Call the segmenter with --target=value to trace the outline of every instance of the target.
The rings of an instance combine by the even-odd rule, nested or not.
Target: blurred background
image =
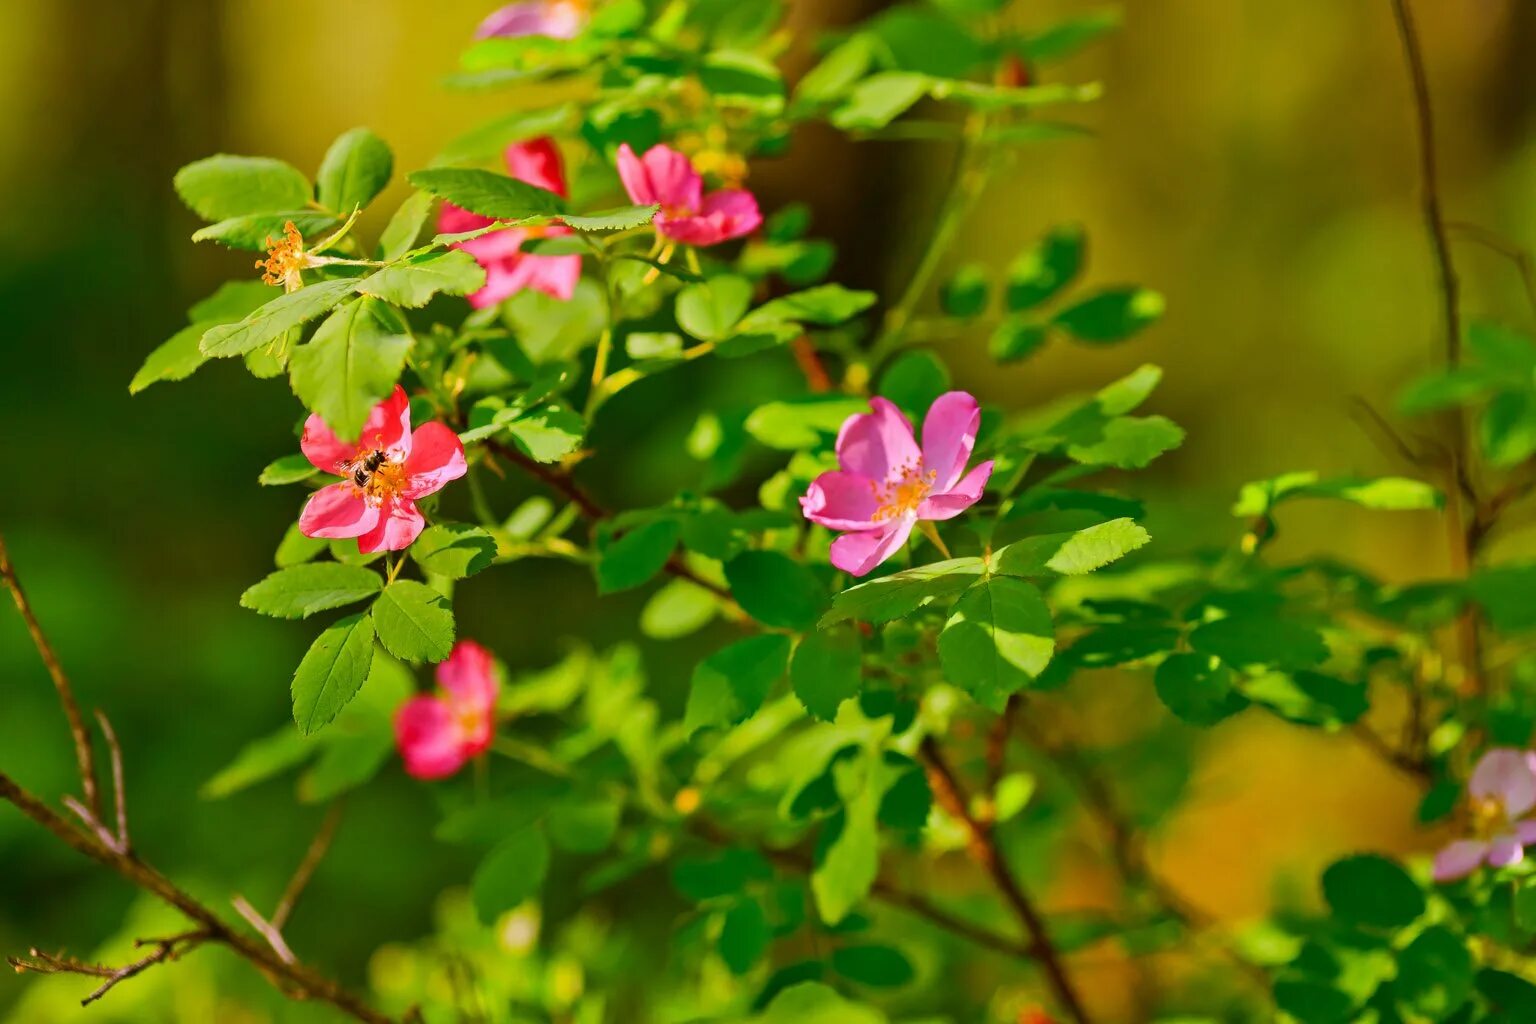
[[[162,383],[131,399],[126,384],[149,350],[184,324],[183,310],[226,278],[249,274],[250,257],[188,242],[197,224],[169,187],[178,166],[214,151],[278,156],[311,173],[339,131],[367,124],[395,147],[397,179],[378,212],[405,195],[399,172],[424,165],[445,141],[508,107],[507,93],[450,93],[441,83],[491,2],[211,0],[0,0],[0,299],[5,353],[0,361],[0,528],[85,705],[107,708],[123,739],[136,840],[159,866],[217,902],[236,889],[269,906],[310,839],[322,811],[294,804],[291,777],[215,803],[196,791],[241,745],[289,720],[288,678],[314,629],[241,611],[237,595],[271,569],[271,551],[295,511],[296,491],[256,486],[258,470],[292,445],[299,405],[279,382],[257,382],[232,363],[204,368],[193,386]],[[1387,2],[1137,0],[1120,31],[1065,66],[1060,77],[1105,82],[1105,99],[1073,115],[1099,136],[1027,149],[994,183],[958,247],[961,258],[1003,263],[1048,225],[1077,220],[1091,233],[1090,282],[1144,282],[1168,297],[1165,321],[1128,345],[1094,350],[1061,344],[1002,372],[986,361],[984,335],[945,343],[960,385],[1010,409],[1101,384],[1147,361],[1168,371],[1151,407],[1186,427],[1189,441],[1134,481],[1164,550],[1230,541],[1239,526],[1226,511],[1241,482],[1303,467],[1330,474],[1410,472],[1372,442],[1350,412],[1356,397],[1381,407],[1437,353],[1437,298],[1417,205],[1414,142],[1406,77]],[[1349,741],[1242,715],[1210,733],[1199,753],[1184,810],[1154,839],[1153,858],[1199,905],[1226,918],[1258,914],[1287,886],[1308,892],[1319,866],[1350,849],[1426,850],[1435,839],[1412,828],[1415,791]],[[1448,215],[1536,244],[1536,5],[1513,0],[1417,3],[1437,113]],[[430,796],[393,767],[351,801],[337,843],[289,931],[302,954],[361,984],[374,948],[430,932],[433,894],[466,878],[473,861],[429,838]],[[786,159],[755,166],[752,182],[769,209],[805,198],[841,252],[835,279],[889,293],[903,282],[947,165],[943,147],[865,143],[809,129]],[[0,950],[88,949],[154,918],[129,889],[62,849],[15,813],[0,808]],[[200,951],[200,968],[152,972],[81,1014],[83,982],[0,975],[0,1015],[15,1020],[306,1020],[243,965]],[[594,603],[589,575],[572,565],[529,563],[476,582],[461,624],[519,671],[552,663],[570,636],[601,646],[628,635],[640,596]],[[54,696],[16,615],[0,610],[0,767],[49,797],[73,785],[73,761]],[[1284,515],[1277,555],[1329,551],[1397,580],[1445,572],[1443,537],[1433,517],[1301,507]],[[1498,255],[1457,243],[1467,313],[1529,324],[1517,274]],[[792,0],[796,66],[805,66],[814,29],[847,23],[881,6],[866,0]],[[646,662],[658,690],[680,694],[698,645],[647,643]],[[617,479],[599,484],[616,506],[646,502],[648,473],[612,467]],[[1067,0],[1020,0],[1021,18],[1041,23],[1101,6]],[[682,439],[692,419],[686,404],[650,429]],[[1080,880],[1069,870],[1048,901],[1070,905]]]

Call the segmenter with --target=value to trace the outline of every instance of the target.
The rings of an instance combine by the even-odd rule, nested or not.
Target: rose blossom
[[[475,34],[476,38],[513,38],[529,36],[544,36],[556,39],[570,39],[578,35],[586,18],[586,4],[573,0],[531,0],[531,2],[517,2],[504,6],[486,17],[478,27]]]
[[[655,227],[664,236],[688,245],[709,246],[748,234],[757,228],[762,220],[756,200],[750,192],[742,189],[724,189],[704,194],[702,178],[686,155],[665,145],[655,145],[638,157],[627,143],[619,145],[616,168],[632,202],[643,205],[661,204],[654,220]]]
[[[1536,754],[1509,748],[1494,748],[1486,752],[1478,762],[1467,785],[1471,830],[1476,838],[1452,841],[1436,855],[1433,872],[1435,880],[1442,882],[1464,877],[1485,863],[1495,867],[1508,867],[1523,860],[1525,846],[1536,842],[1536,819],[1520,819],[1536,805]]]
[[[499,683],[491,654],[470,639],[457,642],[448,658],[437,667],[436,677],[440,690],[437,694],[415,696],[402,705],[395,716],[396,743],[408,774],[421,779],[440,779],[456,773],[466,761],[488,749],[494,732],[494,712]]]

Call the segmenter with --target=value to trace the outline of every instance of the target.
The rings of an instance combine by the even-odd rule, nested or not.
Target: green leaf
[[[750,1024],[889,1024],[886,1015],[869,1006],[847,1000],[829,987],[810,980],[789,986],[777,994],[762,1015],[750,1019]]]
[[[1189,644],[1195,651],[1216,656],[1230,666],[1241,669],[1256,666],[1275,666],[1286,669],[1307,669],[1328,659],[1329,649],[1321,633],[1308,626],[1258,613],[1242,612],[1202,624],[1189,635]]]
[[[790,638],[780,634],[768,634],[746,638],[719,650],[700,663],[694,670],[684,718],[684,729],[690,735],[706,727],[725,727],[744,721],[757,711],[767,697],[770,687],[784,673],[790,651]]]
[[[379,243],[379,258],[388,261],[400,259],[414,247],[431,214],[433,197],[429,193],[417,191],[411,194],[397,209],[381,233]]]
[[[999,363],[1009,363],[1025,359],[1041,348],[1049,339],[1051,329],[1048,325],[1010,316],[1002,320],[994,330],[989,341],[989,355]]]
[[[639,626],[643,635],[656,639],[675,639],[692,634],[706,625],[715,617],[719,608],[718,599],[709,591],[688,580],[679,578],[671,580],[653,593],[642,610]]]
[[[464,209],[483,216],[506,220],[553,216],[564,212],[564,201],[553,192],[504,175],[477,169],[442,167],[413,172],[407,177],[412,185]]]
[[[1087,45],[1119,27],[1124,17],[1119,8],[1109,8],[1073,17],[1057,23],[1020,41],[1020,55],[1032,62],[1051,62],[1060,60],[1072,55]]]
[[[561,800],[551,808],[547,823],[550,839],[559,848],[572,853],[587,854],[600,852],[608,847],[618,830],[623,806],[617,798],[592,796]]]
[[[1485,967],[1476,974],[1476,988],[1496,1009],[1505,1015],[1499,1020],[1513,1021],[1536,1019],[1536,985],[1517,975]]]
[[[815,397],[801,400],[772,401],[759,406],[748,415],[743,427],[753,438],[772,448],[792,451],[815,446],[825,437],[835,437],[843,424],[850,416],[869,411],[868,403],[861,400],[841,397]]]
[[[1142,469],[1160,455],[1179,446],[1186,434],[1179,426],[1162,416],[1138,417],[1121,416],[1106,422],[1098,438],[1091,442],[1069,445],[1066,452],[1073,460],[1086,465],[1104,465],[1124,469]]]
[[[979,581],[957,601],[937,644],[946,678],[971,693],[983,706],[1000,711],[1008,696],[1029,685],[1048,665],[1055,648],[1054,628],[1049,608],[1037,588],[1025,581],[1009,577],[993,577]]]
[[[1282,672],[1274,671],[1253,676],[1241,682],[1242,693],[1249,699],[1268,707],[1281,717],[1299,724],[1332,728],[1353,723],[1365,713],[1369,706],[1365,688],[1361,685],[1347,682],[1315,672],[1305,671]]]
[[[934,400],[950,388],[950,376],[947,368],[933,352],[923,349],[907,351],[893,361],[881,376],[877,392],[917,418],[926,412]]]
[[[299,800],[310,804],[327,802],[370,781],[389,759],[396,747],[392,729],[380,727],[360,732],[344,732],[339,727],[327,734],[319,757],[311,768],[299,779]]]
[[[1421,481],[1398,477],[1384,477],[1371,479],[1343,478],[1321,480],[1316,472],[1295,472],[1243,485],[1232,511],[1234,516],[1248,518],[1267,514],[1284,501],[1302,498],[1321,498],[1342,500],[1375,510],[1400,511],[1440,508],[1444,498],[1434,487]]]
[[[762,855],[753,850],[726,848],[713,855],[698,857],[682,857],[675,861],[671,875],[673,885],[684,898],[696,903],[743,893],[750,883],[770,881],[773,877],[773,869]]]
[[[1145,288],[1128,286],[1103,290],[1064,309],[1055,316],[1052,322],[1080,341],[1095,343],[1111,343],[1121,341],[1161,318],[1165,308],[1165,301],[1159,293]]]
[[[1338,917],[1348,922],[1381,929],[1405,928],[1425,912],[1426,904],[1424,894],[1404,869],[1389,858],[1372,854],[1360,854],[1336,861],[1326,869],[1322,877],[1322,888],[1325,899]]]
[[[584,215],[564,214],[559,218],[567,225],[578,232],[596,233],[622,231],[640,227],[651,222],[661,207],[657,204],[633,205]]]
[[[336,139],[323,158],[317,177],[317,199],[321,205],[344,216],[350,214],[354,208],[366,207],[387,185],[393,171],[393,155],[387,144],[367,128],[359,127],[344,133]]]
[[[1162,662],[1155,673],[1155,686],[1158,697],[1176,717],[1191,724],[1204,727],[1212,726],[1246,707],[1249,702],[1233,689],[1233,671],[1215,658],[1194,654],[1173,654]]]
[[[943,283],[940,290],[941,309],[951,317],[968,319],[979,315],[985,311],[988,303],[990,279],[987,265],[979,263],[967,263],[957,269],[953,276]]]
[[[454,579],[467,578],[490,566],[497,554],[497,546],[493,537],[484,529],[464,523],[439,523],[424,530],[409,549],[410,555],[426,572]]]
[[[1536,591],[1536,564],[1508,565],[1478,570],[1470,580],[1470,589],[1473,597],[1484,610],[1494,627],[1502,632],[1517,632],[1536,627],[1536,602],[1530,601],[1531,594]]]
[[[717,945],[718,952],[729,969],[736,975],[745,974],[760,960],[768,945],[770,936],[767,918],[760,904],[755,899],[747,898],[739,902],[726,913]]]
[[[221,769],[200,788],[199,797],[209,800],[221,799],[268,779],[299,764],[308,758],[315,750],[314,742],[299,732],[285,726],[273,734],[246,744],[229,764]]]
[[[536,461],[543,463],[557,462],[577,450],[581,443],[586,424],[580,415],[562,405],[546,405],[521,415],[506,424],[506,429],[518,448]]]
[[[226,357],[244,354],[274,341],[291,329],[328,312],[353,293],[357,284],[356,280],[339,279],[319,282],[271,300],[236,323],[212,327],[203,336],[199,346],[207,357]]]
[[[858,695],[861,686],[862,668],[861,644],[853,631],[819,631],[806,635],[795,649],[789,672],[793,691],[805,707],[814,717],[827,721],[834,719],[842,702]]]
[[[184,166],[175,174],[174,187],[179,197],[194,212],[208,221],[220,221],[249,214],[289,210],[302,210],[311,197],[310,183],[303,174],[288,164],[272,158],[222,155],[209,157]]]
[[[751,301],[752,285],[747,279],[732,275],[722,275],[683,288],[677,295],[675,311],[678,325],[691,336],[706,341],[719,341],[730,337],[736,324],[746,312]]]
[[[278,458],[263,469],[258,479],[259,484],[263,486],[279,486],[305,481],[320,472],[303,454],[292,454]]]
[[[896,988],[910,983],[916,975],[909,960],[898,950],[891,947],[878,945],[843,946],[833,951],[831,960],[833,969],[848,979],[868,986],[880,988]]]
[[[1398,954],[1398,972],[1394,987],[1400,1000],[1416,1014],[1437,1021],[1446,1019],[1466,1002],[1472,992],[1474,963],[1465,942],[1443,925],[1433,925],[1424,930]]]
[[[671,557],[681,535],[681,525],[674,519],[659,519],[631,529],[602,548],[594,567],[599,593],[608,594],[640,586],[661,572]]]
[[[684,347],[684,338],[675,332],[634,332],[625,337],[625,351],[630,358],[637,361],[662,359],[669,360],[680,356]]]
[[[337,309],[319,326],[310,342],[297,348],[290,358],[290,385],[306,407],[318,413],[340,438],[357,438],[375,406],[394,390],[413,342],[409,330],[397,311],[376,299],[366,297]]]
[[[1052,228],[1035,246],[1022,252],[1008,268],[1005,298],[1009,311],[1029,310],[1054,297],[1080,273],[1085,261],[1086,235],[1080,226],[1070,225]]]
[[[1524,462],[1536,453],[1536,396],[1527,391],[1502,393],[1493,398],[1478,421],[1479,444],[1492,465],[1505,468]]]
[[[875,58],[875,47],[870,36],[860,33],[851,36],[827,53],[825,57],[801,78],[795,89],[793,99],[796,106],[816,107],[832,103],[844,97],[867,72]]]
[[[241,606],[269,616],[294,619],[305,618],[318,611],[345,606],[378,594],[384,584],[377,573],[367,568],[331,562],[321,562],[280,569],[246,590],[240,598]]]
[[[513,833],[493,849],[475,870],[471,883],[472,901],[481,923],[492,924],[500,914],[516,907],[533,896],[541,889],[549,868],[550,858],[549,844],[541,830],[536,827],[529,827]]]
[[[130,394],[137,394],[152,384],[163,381],[178,381],[187,378],[206,361],[199,344],[204,333],[214,325],[208,322],[198,322],[182,329],[151,352],[129,384]]]
[[[987,58],[988,51],[981,42],[966,26],[938,11],[915,5],[900,5],[884,11],[869,22],[868,29],[883,45],[887,55],[897,68],[947,78],[964,78]]]
[[[345,617],[325,629],[307,651],[296,671],[291,686],[295,722],[304,735],[312,734],[331,721],[352,700],[367,677],[373,658],[374,623],[371,615],[366,612]]]
[[[869,894],[879,872],[878,810],[890,782],[890,772],[878,752],[869,751],[861,758],[836,762],[832,769],[838,795],[844,806],[842,829],[820,859],[812,875],[812,892],[821,920],[829,925],[837,925]]]
[[[307,537],[301,531],[297,523],[292,523],[285,533],[274,554],[274,562],[280,569],[312,560],[327,548],[330,542],[325,539]]]
[[[219,221],[199,229],[191,237],[194,242],[211,241],[232,248],[260,252],[271,248],[274,240],[283,236],[289,223],[306,239],[335,226],[339,220],[332,214],[300,209],[273,213],[248,214]]]
[[[932,84],[932,79],[927,75],[901,71],[879,72],[862,80],[851,90],[846,101],[833,111],[829,119],[833,125],[846,131],[870,131],[882,128],[904,113],[927,94]]]
[[[821,628],[850,619],[879,623],[904,616],[925,603],[953,596],[967,589],[981,576],[986,566],[980,558],[960,558],[930,564],[899,572],[860,584],[842,592],[833,599],[832,607],[819,624]]]
[[[373,613],[380,641],[391,654],[411,662],[441,662],[451,653],[455,634],[455,621],[451,606],[443,595],[422,583],[408,580],[398,580],[388,585],[374,602]]]
[[[993,565],[998,573],[1014,576],[1080,575],[1097,570],[1144,546],[1151,538],[1143,528],[1130,518],[1120,518],[1069,534],[1053,534],[1030,538],[1005,547],[994,554]]]
[[[356,287],[360,293],[381,299],[394,305],[414,308],[424,306],[435,294],[468,295],[484,287],[486,279],[485,271],[468,251],[457,249],[444,252],[428,253],[382,269],[362,280]]]
[[[725,575],[733,596],[747,613],[766,625],[802,631],[812,628],[828,604],[824,588],[807,567],[777,551],[752,550],[739,554],[725,565]]]
[[[873,292],[848,289],[836,284],[826,284],[796,292],[770,300],[748,314],[738,326],[738,331],[747,332],[785,323],[806,323],[822,326],[834,326],[849,320],[873,306],[878,296]]]

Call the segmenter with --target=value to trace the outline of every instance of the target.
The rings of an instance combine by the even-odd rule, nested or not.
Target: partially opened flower
[[[570,234],[570,229],[560,224],[537,227],[511,227],[487,233],[453,245],[470,253],[486,272],[486,284],[468,297],[475,309],[492,306],[530,287],[562,300],[569,300],[581,275],[581,256],[576,254],[545,256],[523,252],[523,244],[537,238]],[[510,176],[564,196],[568,195],[561,158],[555,143],[547,137],[510,145],[504,153]],[[438,222],[438,231],[451,234],[476,230],[493,224],[496,220],[444,203]]]
[[[750,192],[742,189],[724,189],[704,194],[702,178],[685,154],[664,145],[655,145],[638,157],[627,143],[619,146],[616,169],[632,202],[643,205],[661,204],[653,223],[661,234],[676,241],[695,246],[709,246],[748,234],[759,226],[762,219],[756,200]]]
[[[1494,748],[1485,753],[1476,766],[1467,786],[1470,826],[1474,838],[1451,842],[1436,855],[1433,869],[1435,881],[1448,881],[1466,876],[1485,863],[1495,867],[1506,867],[1523,861],[1525,846],[1536,843],[1536,818],[1522,819],[1536,804],[1536,754],[1509,748]]]
[[[448,659],[437,666],[438,693],[413,697],[399,708],[395,720],[396,743],[408,773],[418,779],[439,779],[455,774],[467,761],[488,749],[494,732],[496,703],[499,683],[493,659],[485,649],[473,641],[461,640],[455,645]]]
[[[476,38],[513,38],[529,36],[544,36],[556,39],[570,39],[578,35],[586,19],[586,4],[577,0],[528,0],[507,5],[495,11],[484,19],[475,31]]]
[[[978,501],[994,467],[989,460],[966,472],[980,423],[980,407],[972,395],[957,390],[940,396],[932,404],[923,423],[921,448],[909,423],[893,403],[881,397],[871,399],[872,413],[853,415],[843,424],[835,445],[840,469],[822,473],[799,500],[805,517],[811,521],[843,533],[830,546],[833,565],[856,576],[864,576],[898,550],[921,522],[953,518]],[[924,529],[937,543],[937,534],[928,526]]]
[[[414,503],[465,474],[467,467],[462,442],[448,426],[433,421],[411,431],[409,400],[400,386],[372,410],[356,442],[341,441],[317,413],[307,418],[300,447],[313,466],[344,479],[312,494],[298,521],[305,536],[325,538],[357,538],[362,553],[408,548],[424,527],[424,518]]]

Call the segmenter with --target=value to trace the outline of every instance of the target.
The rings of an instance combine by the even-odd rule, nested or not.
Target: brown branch
[[[27,628],[53,682],[64,711],[74,743],[86,808],[94,821],[100,822],[101,810],[94,763],[94,757],[89,735],[68,678],[56,653],[43,632],[17,576],[3,537],[0,535],[0,574],[26,624]]]
[[[1070,1018],[1080,1024],[1088,1024],[1090,1019],[1053,943],[1046,922],[1013,875],[1003,858],[991,828],[971,814],[963,789],[933,736],[923,738],[919,749],[936,803],[965,827],[969,854],[989,875],[1000,894],[1019,920],[1029,937],[1029,950],[1044,970],[1051,990]]]
[[[142,939],[134,941],[136,947],[155,946],[154,951],[121,967],[87,963],[71,957],[44,953],[35,948],[31,949],[28,957],[6,957],[7,962],[19,973],[30,972],[45,974],[72,974],[105,979],[104,983],[80,1001],[82,1007],[100,999],[116,985],[137,975],[159,963],[179,958],[209,938],[205,932],[195,931],[161,939]]]
[[[284,927],[297,901],[329,849],[338,828],[344,803],[337,801],[331,805],[315,837],[284,891],[270,919],[272,926],[280,930]]]
[[[808,335],[802,334],[791,343],[791,350],[811,392],[820,394],[832,391],[833,383],[816,350],[814,343]]]
[[[128,829],[122,753],[118,738],[105,713],[97,708],[95,715],[108,747],[113,783],[116,820],[116,849],[122,854],[131,854],[132,847]]]
[[[236,894],[231,901],[231,905],[262,937],[268,945],[284,962],[292,964],[297,959],[283,937],[279,928],[265,918],[242,896]]]

